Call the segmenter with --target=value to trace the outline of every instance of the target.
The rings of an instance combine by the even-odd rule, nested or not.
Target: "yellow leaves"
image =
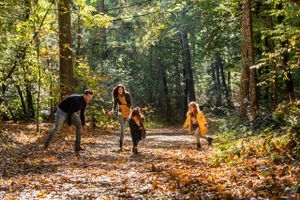
[[[208,190],[211,191],[217,190],[220,194],[222,192],[228,187],[225,185],[215,185],[210,187],[209,186]]]
[[[15,196],[9,196],[4,199],[5,200],[15,200],[19,199]]]
[[[159,186],[156,180],[154,180],[153,179],[152,184],[153,189],[158,189],[159,187]]]
[[[45,192],[41,192],[41,193],[37,195],[37,198],[42,199],[47,197],[47,192],[43,191]]]
[[[175,169],[173,170],[172,170],[170,174],[172,178],[173,177],[176,177],[181,175],[185,175],[186,174],[185,170],[179,169]]]
[[[226,185],[218,185],[217,188],[218,192],[221,192],[225,190],[226,189]]]
[[[187,185],[192,181],[190,177],[183,177],[185,178],[181,178],[179,181],[180,184],[183,185]]]

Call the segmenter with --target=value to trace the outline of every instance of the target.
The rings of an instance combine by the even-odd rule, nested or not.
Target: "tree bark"
[[[105,27],[100,27],[100,36],[101,50],[100,54],[101,62],[102,64],[103,62],[107,57],[107,33],[106,33],[107,31]],[[103,15],[106,13],[104,0],[99,0],[99,10],[100,14],[104,14]]]
[[[76,54],[75,52],[76,58],[77,63],[80,58],[81,51],[80,53],[81,47],[81,24],[80,11],[79,9],[81,8],[78,8],[77,19],[77,39]]]
[[[59,41],[60,63],[60,81],[61,93],[61,97],[63,97],[73,92],[74,84],[74,76],[72,58],[72,46],[71,27],[70,4],[70,0],[58,0],[58,11],[59,33]]]
[[[158,65],[159,64],[160,75],[162,84],[163,95],[166,107],[165,108],[165,112],[167,119],[171,119],[169,118],[173,115],[171,115],[171,106],[170,102],[168,86],[167,81],[167,77],[166,68],[162,59],[162,53],[163,52],[159,51],[159,56],[160,54],[158,61],[159,61]]]
[[[181,40],[183,52],[183,60],[184,72],[184,76],[186,84],[186,90],[189,103],[190,101],[194,101],[196,100],[194,84],[192,67],[191,64],[191,55],[189,46],[188,41],[188,37],[186,32],[182,30],[181,35]]]
[[[231,103],[231,94],[232,96],[231,91],[231,71],[228,71],[227,74],[227,79],[228,93],[230,100]]]
[[[225,95],[226,99],[227,103],[226,101],[228,107],[231,108],[233,107],[233,105],[230,98],[228,86],[227,87],[226,81],[224,69],[224,65],[222,61],[221,57],[218,53],[217,55],[217,59],[216,57],[219,66],[220,72],[222,83],[222,89]]]
[[[250,103],[251,117],[250,121],[255,123],[257,116],[257,102],[256,79],[256,70],[250,67],[254,65],[253,42],[252,33],[252,29],[251,6],[251,0],[243,0],[243,8],[242,31],[243,39],[242,50],[242,54],[243,62],[241,79],[240,96],[240,116],[244,119],[247,115],[247,99],[249,95]]]
[[[25,115],[27,115],[27,111],[25,101],[23,95],[23,94],[19,85],[16,85],[17,90],[20,97],[22,108],[24,116]]]
[[[34,119],[35,115],[35,112],[33,102],[32,87],[30,82],[28,81],[26,84],[26,99],[28,112],[30,119]]]
[[[220,68],[219,64],[220,64],[218,60],[217,59],[215,65],[214,69],[215,68],[216,84],[216,93],[217,91],[216,100],[216,106],[218,107],[222,106],[222,94],[221,90],[220,75],[220,71],[219,66]],[[218,57],[215,58],[218,59]]]

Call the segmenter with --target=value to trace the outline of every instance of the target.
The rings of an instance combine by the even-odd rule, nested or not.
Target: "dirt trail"
[[[2,162],[3,169],[0,179],[0,199],[123,199],[220,199],[228,198],[241,199],[256,196],[267,197],[268,195],[261,186],[265,185],[263,176],[254,173],[258,167],[257,160],[253,161],[252,169],[249,168],[249,163],[241,163],[237,166],[224,165],[211,167],[213,150],[208,147],[206,141],[202,141],[203,145],[203,151],[195,150],[194,138],[190,135],[176,129],[156,129],[148,131],[147,139],[141,142],[139,148],[141,155],[131,156],[131,142],[128,131],[125,140],[125,151],[117,152],[118,134],[99,131],[91,131],[82,137],[82,145],[86,150],[77,156],[73,151],[74,136],[69,136],[62,134],[56,135],[47,152],[41,149],[42,138],[35,136],[36,141],[27,139],[28,144],[23,144],[19,150],[15,149],[13,154],[6,155]],[[252,188],[256,187],[256,191]]]

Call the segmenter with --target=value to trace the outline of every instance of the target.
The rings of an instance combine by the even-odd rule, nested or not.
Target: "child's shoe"
[[[212,146],[212,143],[214,139],[210,137],[207,138],[208,144],[208,146]]]

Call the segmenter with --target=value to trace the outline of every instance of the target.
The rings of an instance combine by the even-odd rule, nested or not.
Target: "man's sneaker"
[[[120,151],[123,151],[123,142],[120,141],[119,144]]]
[[[197,143],[197,150],[201,150],[201,144],[199,143]]]
[[[76,145],[75,148],[75,152],[83,151],[84,150],[80,145]]]

